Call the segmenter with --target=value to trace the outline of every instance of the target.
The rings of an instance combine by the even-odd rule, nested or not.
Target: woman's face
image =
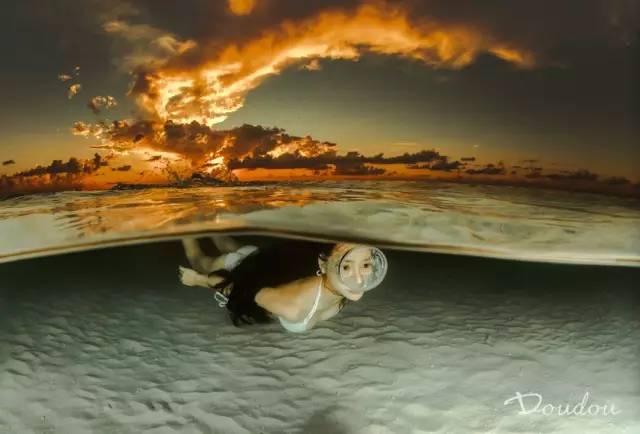
[[[336,245],[326,263],[326,271],[327,278],[333,289],[348,299],[354,301],[359,300],[365,292],[380,284],[380,272],[384,272],[387,270],[380,270],[380,261],[376,259],[373,248],[367,246],[341,243]]]

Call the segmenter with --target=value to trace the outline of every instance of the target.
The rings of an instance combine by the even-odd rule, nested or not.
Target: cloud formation
[[[250,14],[256,6],[256,0],[228,0],[229,9],[233,14],[241,16]]]
[[[90,110],[96,115],[100,114],[102,108],[106,109],[110,109],[117,106],[117,102],[115,98],[111,96],[95,96],[89,101],[87,105]]]
[[[486,175],[506,175],[506,170],[504,166],[500,164],[496,165],[489,163],[484,167],[477,169],[468,169],[464,172],[471,175],[477,175],[481,174]]]
[[[219,166],[224,166],[229,160],[250,157],[273,157],[294,152],[303,157],[311,157],[327,153],[335,147],[334,143],[319,141],[309,137],[301,137],[288,134],[283,129],[249,125],[246,124],[229,130],[217,130],[195,122],[184,124],[169,121],[162,123],[150,121],[131,121],[99,122],[95,123],[75,122],[71,131],[75,135],[95,138],[103,143],[97,147],[117,152],[125,152],[135,149],[148,149],[171,153],[190,162],[193,168]]]
[[[599,175],[584,169],[573,171],[562,171],[559,173],[554,173],[545,176],[548,178],[562,181],[571,180],[594,181],[598,179]]]
[[[382,154],[378,154],[371,156],[366,156],[354,151],[341,155],[332,150],[317,154],[306,156],[302,155],[297,151],[284,153],[277,156],[269,155],[255,155],[240,159],[233,159],[228,162],[228,170],[245,169],[309,169],[317,172],[328,171],[334,175],[349,175],[353,176],[372,175],[383,175],[388,170],[377,166],[381,165],[404,164],[412,168],[431,168],[431,166],[441,167],[448,164],[452,167],[457,166],[459,162],[448,163],[448,157],[444,156],[433,150],[425,150],[414,153],[406,153],[400,156],[386,157]],[[417,163],[431,163],[419,167]],[[438,168],[434,170],[445,170]]]
[[[335,8],[319,9],[311,16],[282,22],[263,28],[261,33],[243,41],[224,42],[208,40],[183,39],[150,26],[117,21],[104,24],[105,31],[130,45],[130,52],[121,60],[128,69],[136,71],[136,78],[130,92],[148,118],[187,124],[193,121],[210,126],[225,120],[227,116],[243,106],[246,95],[261,84],[267,77],[279,74],[288,67],[305,64],[310,69],[317,69],[319,59],[357,60],[365,53],[404,57],[434,68],[460,68],[470,64],[481,54],[489,53],[517,66],[528,67],[534,65],[534,54],[525,48],[519,47],[462,23],[439,22],[429,18],[410,15],[408,7],[402,3],[375,1],[348,8]]]
[[[95,172],[101,168],[108,165],[108,162],[104,160],[100,154],[95,153],[93,159],[89,160],[82,160],[72,157],[66,162],[59,160],[53,160],[51,164],[47,166],[40,166],[24,171],[18,173],[14,176],[23,177],[47,175],[57,175],[66,174],[70,175],[85,174],[90,174]]]
[[[400,57],[423,65],[427,68],[456,69],[467,67],[482,56],[494,56],[514,67],[533,67],[548,60],[549,41],[571,42],[572,34],[582,35],[600,26],[601,12],[606,9],[589,0],[578,2],[571,0],[561,7],[542,1],[507,9],[501,0],[480,6],[471,2],[417,1],[411,0],[383,1],[329,0],[320,2],[280,1],[253,1],[201,2],[188,0],[179,8],[189,11],[189,27],[172,26],[176,20],[158,19],[170,6],[155,14],[144,13],[155,4],[150,0],[140,0],[128,10],[124,0],[113,1],[119,10],[105,15],[98,28],[108,35],[118,53],[118,66],[134,76],[129,93],[140,108],[134,119],[113,122],[75,123],[73,133],[81,136],[98,138],[101,143],[93,147],[119,152],[138,149],[167,152],[188,160],[195,170],[225,167],[248,168],[306,168],[364,175],[387,173],[377,165],[400,163],[419,169],[447,172],[467,169],[465,163],[475,161],[474,156],[452,161],[438,154],[407,154],[397,157],[350,155],[337,155],[334,144],[307,137],[290,136],[282,129],[247,125],[231,130],[217,130],[213,127],[244,105],[245,96],[268,78],[290,68],[319,69],[324,59],[354,61],[368,54]],[[473,166],[464,172],[469,175],[505,175],[506,167],[489,164],[480,168]],[[527,167],[528,177],[542,177],[542,170]],[[542,35],[531,30],[539,27],[542,21],[548,31]],[[559,181],[584,175],[560,174]],[[580,17],[574,17],[575,6],[581,6]],[[571,31],[567,30],[567,16],[572,18]],[[92,110],[104,108],[105,104],[95,104]]]
[[[66,162],[62,160],[53,160],[51,164],[46,166],[39,165],[33,168],[10,175],[0,175],[0,198],[20,194],[40,192],[70,190],[79,190],[84,188],[84,183],[91,175],[95,175],[98,170],[109,164],[100,154],[95,153],[93,158],[87,160],[71,157]]]
[[[118,59],[119,67],[124,71],[129,72],[136,71],[142,68],[149,70],[161,68],[168,60],[182,55],[196,46],[196,42],[188,39],[182,40],[174,34],[146,24],[132,24],[122,20],[112,20],[104,23],[102,27],[104,31],[119,43],[119,51],[124,54]]]
[[[73,84],[68,87],[67,96],[69,100],[71,99],[81,91],[82,87],[82,85],[78,83],[74,83],[76,84]]]

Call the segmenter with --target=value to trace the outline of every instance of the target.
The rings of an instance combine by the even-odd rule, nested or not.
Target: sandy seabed
[[[349,304],[339,316],[304,335],[288,334],[276,323],[267,326],[234,328],[206,290],[182,287],[177,280],[177,264],[184,261],[178,243],[162,243],[37,259],[0,265],[0,433],[325,433],[640,433],[640,290],[633,287],[640,279],[639,269],[530,263],[446,255],[388,252],[390,270],[386,281],[360,302]],[[545,404],[576,407],[588,392],[586,407],[596,406],[598,413],[593,415],[522,414],[518,402],[504,403],[518,393],[537,393]],[[527,412],[533,409],[536,398],[524,400]]]

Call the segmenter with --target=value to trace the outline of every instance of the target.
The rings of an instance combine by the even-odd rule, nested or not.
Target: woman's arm
[[[293,286],[285,285],[276,288],[266,287],[260,290],[255,297],[255,302],[261,307],[275,315],[283,318],[288,321],[296,322],[304,320],[305,313],[301,309],[300,296],[303,289],[299,286]]]

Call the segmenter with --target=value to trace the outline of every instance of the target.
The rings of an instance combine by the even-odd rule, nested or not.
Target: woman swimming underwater
[[[368,291],[379,285],[386,275],[387,261],[383,253],[375,247],[343,243],[334,244],[322,244],[294,241],[287,241],[264,248],[249,245],[242,246],[229,236],[216,236],[211,239],[223,254],[217,257],[210,257],[203,253],[197,240],[192,238],[183,240],[186,255],[193,269],[180,267],[180,278],[184,285],[208,287],[215,290],[215,297],[221,307],[226,306],[235,325],[270,322],[272,315],[277,317],[284,328],[293,332],[303,332],[313,328],[317,322],[329,319],[341,311],[347,300],[357,301]]]

